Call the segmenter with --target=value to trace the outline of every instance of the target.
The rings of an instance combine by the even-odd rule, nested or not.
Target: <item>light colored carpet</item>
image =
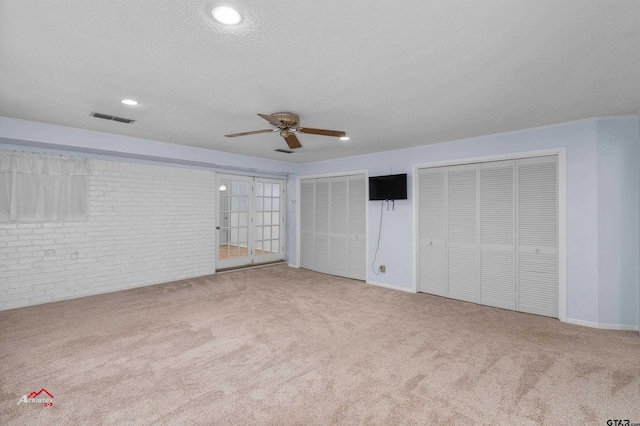
[[[412,294],[375,287],[359,282],[278,265],[20,309],[0,312],[0,423],[33,425],[110,424],[271,424],[275,425],[352,424],[546,424],[555,425],[582,424],[605,425],[608,419],[626,419],[640,423],[640,339],[635,332],[606,331],[565,324],[553,319],[490,308],[422,294]],[[45,388],[55,397],[53,407],[17,403],[22,395]]]

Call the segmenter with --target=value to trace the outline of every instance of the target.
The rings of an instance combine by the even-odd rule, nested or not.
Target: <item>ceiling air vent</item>
[[[95,112],[91,112],[90,115],[96,118],[120,122],[128,124],[135,122],[135,121],[136,120],[119,117],[114,116]]]
[[[293,153],[293,151],[284,149],[277,149],[274,151],[279,152],[289,154]]]

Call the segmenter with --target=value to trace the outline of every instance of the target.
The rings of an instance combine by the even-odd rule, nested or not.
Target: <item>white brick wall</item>
[[[20,307],[137,287],[210,274],[215,271],[215,173],[206,171],[107,161],[92,160],[93,175],[90,180],[90,217],[85,221],[19,224],[0,223],[0,310]]]

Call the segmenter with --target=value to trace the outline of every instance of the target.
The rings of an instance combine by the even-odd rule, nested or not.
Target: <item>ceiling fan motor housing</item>
[[[295,114],[288,112],[278,112],[270,115],[281,121],[283,125],[281,128],[296,128],[299,123],[299,117]]]

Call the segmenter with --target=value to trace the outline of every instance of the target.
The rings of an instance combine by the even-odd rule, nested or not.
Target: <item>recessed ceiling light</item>
[[[121,102],[122,103],[126,105],[133,106],[138,105],[138,102],[134,100],[130,99],[122,99]]]
[[[348,141],[350,138],[347,136],[342,136],[344,137],[340,137],[340,140],[344,141]]]
[[[227,6],[219,6],[212,9],[212,14],[215,19],[219,22],[226,25],[234,25],[238,24],[241,20],[241,16],[239,12],[232,8]]]

